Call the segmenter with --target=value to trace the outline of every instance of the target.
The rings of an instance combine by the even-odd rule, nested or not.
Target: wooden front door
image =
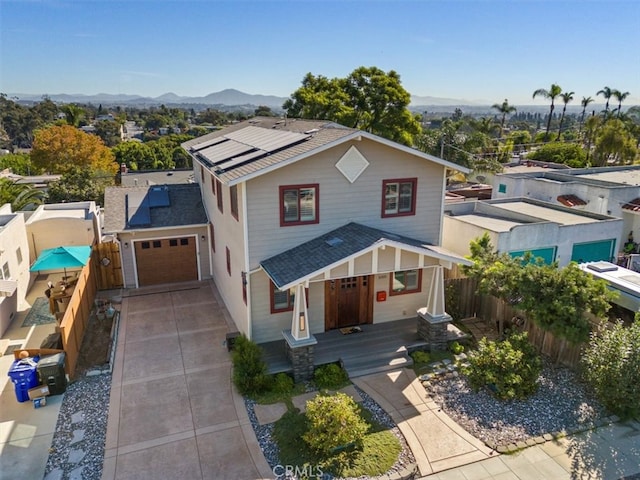
[[[373,276],[363,276],[359,277],[351,277],[329,281],[325,282],[325,330],[340,328],[362,324],[372,323],[373,311]]]

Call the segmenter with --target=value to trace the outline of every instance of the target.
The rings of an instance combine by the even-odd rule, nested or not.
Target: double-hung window
[[[407,270],[405,271],[398,271],[393,273],[391,277],[390,295],[396,295],[420,292],[421,290],[421,270]]]
[[[287,290],[282,291],[277,289],[273,282],[270,282],[271,292],[271,313],[278,313],[288,311],[292,311],[294,306],[295,294],[295,288],[291,288]]]
[[[402,179],[384,180],[383,185],[382,213],[382,217],[403,216],[415,214],[417,178]]]
[[[280,186],[280,225],[284,226],[319,223],[319,184],[311,184],[307,185]]]
[[[230,208],[232,216],[237,220],[238,220],[238,197],[237,186],[235,185],[230,187]]]

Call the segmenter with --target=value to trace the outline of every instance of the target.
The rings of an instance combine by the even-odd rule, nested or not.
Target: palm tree
[[[43,203],[44,196],[44,192],[33,187],[27,184],[18,184],[7,178],[0,178],[0,205],[11,203],[12,211],[27,210],[34,210],[39,205]]]
[[[615,97],[618,102],[618,109],[617,116],[620,117],[621,107],[622,102],[630,95],[630,92],[624,92],[624,93],[618,90],[613,90],[611,93],[612,96]]]
[[[600,117],[595,115],[591,115],[585,122],[585,135],[587,155],[586,161],[588,165],[591,152],[591,147],[595,140],[597,132],[602,122]]]
[[[493,104],[491,108],[498,110],[498,112],[502,114],[500,129],[500,136],[502,137],[506,115],[508,114],[515,113],[517,110],[515,106],[509,105],[508,100],[506,98],[502,104]]]
[[[562,88],[556,84],[552,84],[550,90],[543,89],[539,89],[533,92],[533,98],[540,96],[551,100],[549,117],[548,118],[545,136],[545,141],[547,141],[549,134],[551,119],[553,114],[554,108],[554,102],[557,97],[562,93]]]
[[[67,124],[78,127],[81,120],[84,115],[84,109],[74,104],[67,104],[62,107],[62,110],[66,117]]]
[[[580,131],[582,131],[582,128],[584,121],[586,110],[586,109],[589,104],[594,102],[594,99],[590,96],[588,97],[582,97],[581,104],[583,108],[581,116],[580,125]]]
[[[560,140],[563,121],[565,116],[567,105],[573,98],[573,96],[575,92],[571,91],[572,92],[565,92],[560,95],[562,99],[564,104],[560,120],[558,134],[556,141]]]
[[[606,86],[602,89],[602,90],[598,91],[596,95],[601,95],[606,99],[605,112],[608,112],[609,108],[609,101],[613,93],[613,91],[610,87]]]

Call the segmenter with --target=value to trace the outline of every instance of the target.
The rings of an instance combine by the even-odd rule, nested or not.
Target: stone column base
[[[417,311],[417,322],[418,320],[417,331],[419,336],[428,342],[431,351],[442,350],[446,350],[447,346],[447,326],[452,321],[452,317],[450,315],[446,314],[435,317],[426,311],[426,308],[422,308]]]
[[[312,334],[309,339],[301,340],[296,340],[292,335],[290,330],[284,330],[283,335],[285,339],[285,347],[287,357],[293,368],[293,378],[296,383],[303,381],[309,380],[313,378],[314,370],[314,353],[317,342],[316,338]]]

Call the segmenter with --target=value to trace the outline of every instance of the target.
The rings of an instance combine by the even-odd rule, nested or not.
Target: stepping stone
[[[70,442],[70,445],[72,445],[83,440],[84,438],[85,430],[76,430],[74,431],[73,432],[73,437]]]
[[[363,399],[361,397],[359,393],[356,389],[354,385],[350,385],[348,386],[343,388],[338,391],[342,393],[343,393],[353,398],[356,403],[360,403]]]
[[[73,424],[80,423],[84,421],[84,412],[80,411],[73,413],[71,417],[71,423]]]
[[[47,474],[44,478],[44,480],[62,480],[64,472],[61,470],[56,468]]]
[[[69,463],[76,464],[80,462],[84,457],[86,453],[82,450],[74,449],[69,452],[69,456],[68,459]]]
[[[286,405],[282,402],[266,405],[262,405],[258,404],[254,405],[254,412],[258,421],[259,425],[264,425],[276,422],[278,420],[286,413],[287,409]]]
[[[300,410],[300,413],[304,413],[306,410],[306,402],[311,399],[315,397],[319,392],[310,392],[304,394],[293,397],[292,400],[293,405]]]
[[[82,480],[82,473],[84,469],[84,467],[78,467],[70,472],[68,478],[68,480]]]

